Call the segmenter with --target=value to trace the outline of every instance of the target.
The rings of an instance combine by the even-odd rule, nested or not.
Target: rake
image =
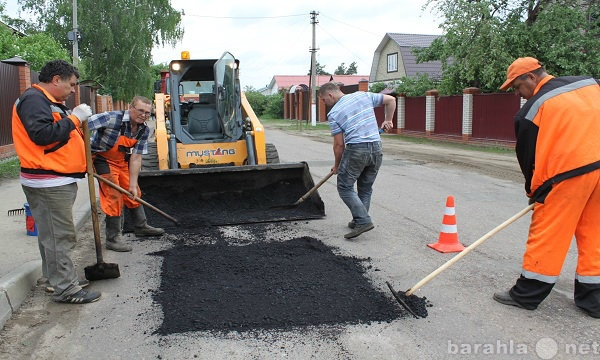
[[[14,209],[8,210],[8,216],[21,215],[23,215],[25,212],[25,208],[21,208],[17,209]]]

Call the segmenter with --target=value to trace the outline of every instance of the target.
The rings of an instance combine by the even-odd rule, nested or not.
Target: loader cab
[[[186,144],[235,141],[239,140],[243,134],[241,115],[241,95],[237,70],[239,62],[227,51],[219,60],[179,60],[171,62],[167,88],[170,92],[172,104],[170,114],[172,130],[178,142]]]

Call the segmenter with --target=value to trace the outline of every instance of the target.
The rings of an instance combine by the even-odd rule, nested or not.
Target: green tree
[[[357,73],[357,66],[356,62],[352,62],[346,69],[345,63],[342,63],[338,66],[334,72],[334,75],[353,75]]]
[[[24,37],[15,34],[4,26],[0,26],[0,59],[5,59],[17,56],[28,62],[32,70],[39,71],[45,63],[51,60],[56,59],[70,60],[69,53],[48,35],[39,33]]]
[[[369,88],[369,91],[374,93],[378,93],[386,89],[387,88],[387,84],[383,82],[375,82],[377,83],[373,83]]]
[[[114,99],[128,101],[136,94],[152,96],[153,82],[156,78],[151,67],[151,51],[154,45],[174,44],[182,38],[183,31],[180,27],[181,14],[170,6],[170,0],[121,0],[117,1],[101,0],[77,0],[78,27],[81,34],[79,45],[79,56],[86,71],[86,76],[104,85],[103,93],[111,93]],[[65,35],[73,28],[72,17],[72,0],[19,0],[23,7],[35,15],[39,30],[43,30],[55,38],[60,40],[66,49],[72,46]]]
[[[395,93],[401,94],[405,94],[407,96],[424,96],[428,90],[431,90],[436,88],[438,84],[426,74],[418,74],[413,77],[402,77],[399,81],[395,83]]]
[[[352,62],[348,67],[345,73],[347,75],[353,75],[357,74],[357,66],[356,62]]]
[[[441,60],[443,65],[443,74],[439,89],[441,93],[450,94],[461,93],[463,88],[471,86],[478,87],[487,92],[496,92],[504,80],[507,66],[517,57],[533,56],[539,59],[553,75],[580,75],[585,74],[598,77],[600,70],[600,37],[598,31],[598,1],[583,2],[576,0],[529,0],[517,2],[502,0],[429,0],[424,7],[430,7],[444,17],[441,26],[445,35],[434,41],[430,47],[414,51],[419,61]]]
[[[245,95],[251,107],[257,116],[262,116],[264,113],[267,106],[267,97],[250,86],[245,87]]]
[[[331,74],[325,71],[325,66],[321,65],[318,61],[317,63],[316,61],[315,68],[316,75],[331,75]],[[312,74],[310,68],[307,74],[308,75]]]
[[[283,118],[284,110],[284,99],[283,92],[281,91],[276,94],[267,96],[266,95],[267,101],[263,116],[264,115],[267,115],[273,118]]]

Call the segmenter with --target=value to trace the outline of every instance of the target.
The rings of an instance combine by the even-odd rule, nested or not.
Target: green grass
[[[490,144],[480,144],[474,143],[472,144],[440,139],[431,139],[422,137],[412,136],[401,134],[392,134],[388,135],[385,135],[387,140],[408,142],[418,144],[422,144],[434,146],[440,146],[452,148],[456,148],[466,150],[478,151],[495,153],[506,154],[514,154],[514,149],[505,146]]]
[[[12,158],[4,159],[0,160],[0,179],[9,179],[18,178],[20,173],[20,163],[18,157],[10,157]]]
[[[396,141],[447,147],[467,150],[505,154],[514,154],[514,149],[501,145],[477,143],[464,143],[455,141],[439,139],[433,139],[417,136],[413,136],[402,134],[384,134],[385,141]],[[266,126],[292,132],[310,132],[321,133],[325,136],[330,136],[328,122],[318,122],[315,127],[303,121],[301,129],[296,120],[284,119],[265,118],[261,117],[260,121]]]

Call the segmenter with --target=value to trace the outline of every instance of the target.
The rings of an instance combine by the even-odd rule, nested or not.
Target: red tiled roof
[[[341,83],[345,85],[354,85],[358,84],[360,80],[369,81],[369,75],[318,75],[316,78],[316,85],[319,86],[330,81],[333,76],[333,81]],[[299,85],[303,84],[308,86],[310,82],[310,75],[303,75],[299,76],[295,75],[275,75],[273,78],[279,89],[288,89],[294,85]]]

